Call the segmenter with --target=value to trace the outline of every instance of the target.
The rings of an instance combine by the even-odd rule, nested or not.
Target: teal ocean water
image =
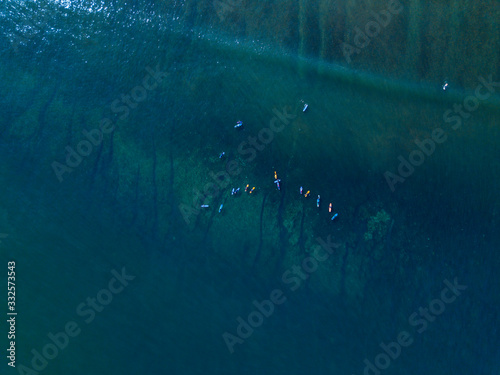
[[[0,6],[0,260],[3,306],[1,374],[349,374],[500,374],[499,289],[500,130],[499,4],[489,0],[474,5],[462,0],[448,6],[412,0],[398,2],[294,1],[168,1],[156,4],[137,1],[4,1]]]

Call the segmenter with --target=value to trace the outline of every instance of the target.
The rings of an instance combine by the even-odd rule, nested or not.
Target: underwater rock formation
[[[369,219],[367,225],[367,230],[364,235],[365,241],[373,240],[378,242],[382,240],[386,235],[389,229],[391,218],[389,214],[383,209]]]

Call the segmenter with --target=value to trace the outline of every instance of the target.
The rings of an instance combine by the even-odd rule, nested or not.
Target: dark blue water
[[[172,2],[157,4],[76,1],[32,2],[5,1],[1,6],[0,76],[0,258],[6,287],[15,283],[15,308],[4,287],[2,349],[16,357],[2,359],[2,374],[126,374],[149,373],[188,374],[500,374],[498,295],[499,134],[498,4],[442,6],[403,1],[388,25],[347,63],[340,43],[354,43],[355,30],[371,20],[369,9],[380,13],[388,7],[382,3],[357,8],[353,4],[305,1],[262,4],[237,2]],[[474,48],[474,57],[459,54],[465,48]]]

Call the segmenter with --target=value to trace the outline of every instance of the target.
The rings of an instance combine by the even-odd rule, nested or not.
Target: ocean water
[[[155,4],[115,1],[7,1],[0,6],[2,21],[0,45],[0,250],[5,288],[15,285],[15,300],[4,287],[2,337],[3,360],[1,374],[304,374],[500,374],[499,297],[499,140],[500,89],[498,3],[486,1],[476,5],[463,1],[450,6],[415,1],[359,3],[322,1],[244,2],[240,1],[174,1]],[[394,11],[364,47],[356,33],[375,19],[382,23],[392,5]],[[358,49],[346,58],[346,44]]]

